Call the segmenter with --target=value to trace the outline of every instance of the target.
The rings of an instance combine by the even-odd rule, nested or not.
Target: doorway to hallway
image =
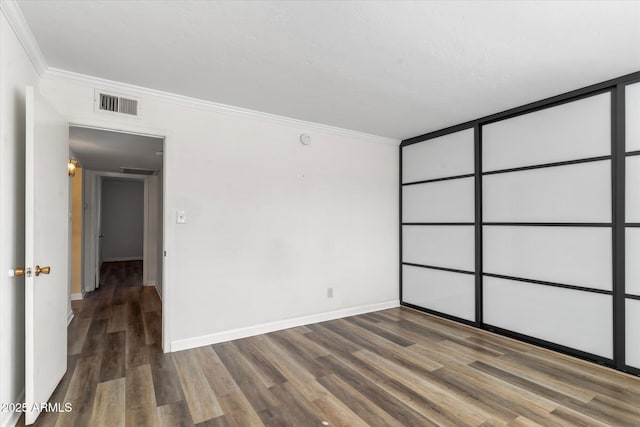
[[[164,139],[160,137],[85,127],[71,126],[69,133],[71,155],[79,161],[81,174],[81,203],[71,203],[82,210],[71,214],[80,224],[81,236],[72,236],[72,241],[79,240],[80,245],[72,245],[71,270],[81,272],[74,276],[80,283],[71,282],[73,301],[72,307],[76,317],[81,313],[92,313],[97,310],[98,319],[111,315],[111,309],[106,307],[113,305],[120,322],[145,325],[144,321],[132,316],[136,309],[124,309],[121,305],[129,303],[128,297],[132,298],[133,304],[145,294],[150,301],[157,300],[152,307],[146,307],[145,313],[154,313],[154,321],[147,319],[147,327],[151,332],[145,333],[145,345],[157,343],[160,347],[161,339],[150,338],[157,332],[160,338],[162,329],[162,295],[164,224],[163,215],[164,187],[163,183]],[[87,339],[91,341],[96,328],[87,328]],[[133,336],[139,335],[139,329],[131,325]],[[70,346],[80,346],[85,344],[72,343],[70,331]],[[81,334],[85,325],[80,327]]]

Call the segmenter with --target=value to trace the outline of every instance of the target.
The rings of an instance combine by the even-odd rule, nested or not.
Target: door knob
[[[17,268],[9,270],[9,277],[20,277],[25,275],[27,271],[25,268]]]
[[[38,265],[36,265],[35,270],[35,275],[38,276],[41,274],[50,274],[51,268],[50,266],[45,267],[41,267]]]

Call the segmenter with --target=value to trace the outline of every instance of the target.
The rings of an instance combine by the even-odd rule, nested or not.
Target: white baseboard
[[[77,300],[82,300],[84,297],[84,292],[80,293],[72,293],[71,295],[71,299],[72,301]]]
[[[68,319],[67,326],[69,326],[69,325],[73,319],[74,318],[74,314],[72,310],[70,311],[69,311],[68,315]]]
[[[399,300],[386,301],[388,302],[372,304],[317,314],[278,321],[206,335],[179,340],[171,342],[170,351],[174,352],[218,343],[263,334],[285,329],[356,315],[398,307],[400,305]]]
[[[155,289],[161,301],[162,301],[162,296],[160,291],[158,287],[158,283],[155,281],[148,281],[144,283],[144,286],[153,286]]]
[[[123,257],[105,258],[101,261],[104,262],[110,262],[131,261],[143,261],[143,256],[133,256],[131,257]]]
[[[0,412],[0,425],[3,427],[15,427],[22,416],[22,412],[18,411],[14,412],[6,412],[2,411],[4,412]],[[25,394],[23,390],[20,394],[17,399],[12,402],[16,403],[24,402]],[[3,419],[5,415],[7,419]]]

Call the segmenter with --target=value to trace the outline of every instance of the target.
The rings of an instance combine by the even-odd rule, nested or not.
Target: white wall
[[[25,130],[25,85],[32,85],[38,88],[38,76],[3,14],[0,13],[0,217],[0,403],[21,402],[24,390],[24,278],[9,278],[6,273],[10,269],[24,266],[24,194]],[[0,425],[4,426],[14,422],[14,414],[3,411],[0,414]]]
[[[93,113],[93,87],[53,78],[41,81],[42,92],[73,122],[166,135],[164,172],[166,188],[167,230],[164,245],[167,250],[168,276],[163,279],[171,301],[164,307],[171,319],[170,339],[174,350],[249,333],[235,330],[322,313],[355,311],[376,304],[398,304],[398,230],[397,147],[271,121],[220,113],[148,97],[140,100],[144,113],[141,119],[107,117]],[[176,226],[176,209],[186,209],[188,223]],[[298,138],[302,132],[310,132],[313,142],[309,147],[301,145]],[[335,298],[327,298],[327,287],[334,287]]]
[[[102,185],[102,202],[101,206],[102,232],[104,236],[102,240],[102,259],[107,262],[111,261],[130,260],[137,259],[142,260],[143,256],[144,219],[144,183],[139,181],[112,179],[104,178]]]

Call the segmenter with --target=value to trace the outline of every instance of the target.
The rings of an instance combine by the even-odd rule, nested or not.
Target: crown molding
[[[37,73],[42,77],[48,68],[44,57],[16,1],[14,0],[0,0],[0,9],[5,16],[9,24],[15,33],[17,37],[31,61]]]
[[[7,19],[38,73],[42,78],[57,79],[85,86],[126,94],[153,97],[163,101],[190,107],[236,116],[307,129],[372,142],[398,146],[401,140],[347,129],[244,108],[214,102],[163,91],[64,70],[48,66],[34,36],[29,27],[16,1],[12,0],[0,0],[0,9]]]
[[[80,85],[124,94],[129,94],[144,97],[153,97],[168,102],[215,112],[270,122],[285,125],[313,130],[373,142],[398,146],[401,140],[347,129],[278,115],[214,102],[163,91],[97,77],[51,67],[47,67],[42,76],[43,78],[63,80]]]

